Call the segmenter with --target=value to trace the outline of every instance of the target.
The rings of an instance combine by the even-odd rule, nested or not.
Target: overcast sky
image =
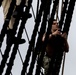
[[[64,75],[76,75],[76,46],[75,48],[76,44],[76,39],[75,41],[76,37],[76,30],[75,32],[76,28],[76,4],[74,10],[74,11],[71,24],[68,37],[69,47],[69,51],[66,55],[66,58],[64,70]],[[22,65],[18,52],[15,60],[14,65],[14,66],[12,70],[13,75],[20,75],[21,67],[22,69]],[[27,38],[25,32],[23,34],[23,38],[27,39],[26,40],[26,43],[22,45],[19,46],[20,51],[23,59],[24,61],[26,51],[28,46],[26,46],[28,43]],[[26,26],[25,26],[27,30],[29,38],[30,38],[30,37],[32,33],[33,28],[34,26],[33,27],[34,23],[34,18],[30,18],[32,19],[29,19]],[[1,31],[4,20],[3,11],[2,6],[0,9],[0,31]],[[5,43],[4,41],[2,48],[1,49],[3,54],[5,49],[6,45],[5,47]],[[35,5],[36,7],[36,1],[33,2],[34,7],[34,11],[36,11]],[[1,54],[0,53],[0,63],[2,59]],[[4,75],[4,73],[2,74]],[[61,73],[59,74],[61,75]]]

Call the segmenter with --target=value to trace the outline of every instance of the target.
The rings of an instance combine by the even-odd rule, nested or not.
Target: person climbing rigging
[[[48,70],[50,66],[50,63],[48,63],[52,61],[52,57],[53,57],[53,55],[55,55],[56,54],[56,57],[55,60],[57,60],[57,53],[59,55],[59,53],[61,53],[65,51],[65,52],[68,52],[69,51],[69,46],[67,41],[67,35],[66,32],[63,33],[60,30],[59,26],[56,20],[54,20],[51,28],[51,31],[50,32],[51,32],[51,34],[49,34],[48,42],[46,46],[45,53],[44,57],[43,57],[43,67],[45,69],[45,75],[47,75],[48,74]],[[42,42],[44,42],[45,40],[46,33],[43,35]],[[54,74],[51,74],[51,73],[49,75],[54,75]],[[58,75],[58,73],[57,74],[55,73],[55,75]],[[52,69],[55,70],[56,68]],[[55,72],[55,71],[52,71]],[[55,64],[54,65],[55,66]],[[60,57],[60,56],[59,57]],[[58,61],[57,61],[58,62]],[[56,70],[57,71],[57,70]]]
[[[7,28],[7,43],[8,43],[10,39],[14,36],[13,31],[13,27],[15,20],[16,16],[18,12],[17,12],[19,8],[19,6],[21,2],[21,0],[16,0],[16,5],[14,7],[13,14],[11,15],[11,19]],[[10,5],[12,1],[13,0],[3,0],[2,3],[3,4],[0,3],[2,6],[3,8],[4,20],[6,20],[6,18]],[[16,37],[15,37],[11,40],[14,40],[13,43],[16,43],[16,41],[20,44],[25,43],[25,39],[19,39]],[[28,0],[25,1],[25,5],[27,8],[28,4]],[[28,18],[31,18],[32,17],[31,13],[29,13]]]

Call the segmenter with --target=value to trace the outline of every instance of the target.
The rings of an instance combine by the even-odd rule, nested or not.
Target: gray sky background
[[[75,42],[76,36],[76,30],[75,32],[76,28],[76,24],[75,26],[76,22],[76,4],[74,10],[74,11],[71,24],[68,37],[69,47],[69,53],[66,54],[66,57],[64,71],[64,75],[76,75],[76,65],[75,67],[76,63],[76,46],[75,48],[76,44],[76,40]],[[17,53],[16,58],[14,64],[14,68],[13,66],[12,71],[13,75],[20,75],[21,69],[22,69],[22,65],[18,52]],[[19,49],[21,53],[23,60],[24,60],[28,47],[28,43],[27,38],[24,30],[23,37],[24,38],[26,39],[26,43],[19,46]],[[26,26],[25,26],[27,30],[29,38],[31,38],[32,31],[34,27],[34,22],[35,24],[34,19],[35,18],[32,18],[28,20]],[[0,7],[0,31],[1,31],[4,20],[3,11],[2,7]],[[1,49],[3,54],[6,47],[5,43],[6,41],[6,37],[5,37],[2,48]],[[36,1],[38,0],[36,0],[33,2],[33,6],[35,13],[36,11]],[[0,63],[2,59],[1,54],[0,53]],[[4,75],[4,73],[2,74]],[[61,73],[59,74],[61,75]],[[30,11],[31,13],[31,10]],[[11,52],[10,53],[11,55]]]

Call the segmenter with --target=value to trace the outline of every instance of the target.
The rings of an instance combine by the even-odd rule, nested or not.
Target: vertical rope
[[[64,73],[64,69],[65,61],[66,53],[64,51],[63,56],[63,61],[62,66],[61,75],[65,74]],[[62,15],[63,8],[64,0],[62,0],[62,2],[61,13]]]
[[[33,6],[30,7],[32,7],[32,12],[34,17],[34,21],[36,19],[34,11]]]
[[[66,19],[63,31],[66,32],[67,32],[68,35],[70,24],[72,17],[73,12],[76,0],[71,1],[73,0],[70,0],[70,1],[67,13]],[[65,62],[66,53],[64,53],[63,64],[62,71],[62,75],[63,75],[64,70],[64,66]],[[65,27],[65,25],[66,25],[66,26]]]
[[[58,19],[59,22],[58,12],[59,8],[59,4],[58,3],[56,10],[56,21]]]
[[[3,40],[4,37],[7,30],[7,27],[9,23],[13,10],[16,2],[16,0],[15,0],[11,2],[10,7],[8,11],[9,11],[7,14],[6,19],[4,23],[3,28],[1,31],[1,35],[0,40],[1,41],[0,46],[1,47]],[[4,53],[3,58],[1,62],[0,69],[0,75],[1,75],[4,69],[7,59],[9,55],[7,54],[9,54],[12,43],[8,45],[7,45]],[[8,20],[7,21],[7,19],[8,19]]]
[[[66,53],[64,52],[63,56],[63,60],[62,69],[61,75],[65,74],[64,73],[64,71],[65,61]]]
[[[38,14],[39,8],[39,0],[37,0],[37,6],[36,15],[36,19]]]

